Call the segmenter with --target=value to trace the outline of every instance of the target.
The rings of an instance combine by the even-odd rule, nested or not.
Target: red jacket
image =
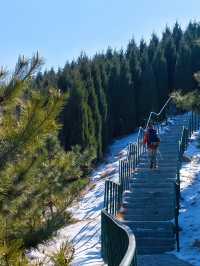
[[[158,142],[150,144],[148,144],[149,142],[149,136],[148,131],[147,131],[144,136],[144,138],[143,143],[146,144],[147,144],[147,148],[150,149],[157,149],[159,145],[160,141],[160,139]]]

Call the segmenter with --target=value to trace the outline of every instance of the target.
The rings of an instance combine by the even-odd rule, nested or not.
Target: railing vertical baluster
[[[125,172],[123,181],[122,186],[124,191],[124,185],[127,174],[127,168],[126,159],[124,162],[124,168]]]
[[[122,187],[124,192],[124,183],[125,181],[127,168],[126,167],[126,160],[124,160],[124,173]]]
[[[192,131],[194,131],[194,112],[192,112]]]
[[[196,117],[196,130],[200,129],[198,127],[198,115],[195,111]]]
[[[142,136],[141,143],[142,149],[142,153],[144,153],[144,147],[143,143],[144,135],[144,131],[142,131]]]
[[[131,143],[129,143],[128,148],[128,156],[127,157],[131,156],[131,151],[132,153],[131,148]]]
[[[112,196],[111,187],[112,183],[110,181],[109,183],[109,212],[111,215],[112,201]]]
[[[128,178],[130,174],[129,160],[127,160],[127,168],[128,172],[127,170],[128,174],[125,180],[125,190],[127,190],[127,184]]]
[[[191,139],[192,131],[192,118],[190,118],[189,123],[190,133],[189,131],[189,136]]]
[[[119,161],[119,181],[121,184],[121,158]]]
[[[113,198],[114,200],[113,195],[113,182],[110,182],[110,190],[111,200],[111,204],[110,213],[113,214]]]
[[[107,181],[105,181],[105,185],[104,198],[104,207],[107,211]]]
[[[121,168],[121,172],[120,183],[124,182],[123,181],[123,160],[120,161]]]
[[[124,189],[123,187],[124,191],[126,187],[126,181],[128,174],[128,163],[126,159],[125,163],[126,161],[126,174],[124,182]]]
[[[113,182],[112,181],[113,187],[112,191],[113,189],[113,212],[112,212],[114,216],[115,214],[115,183]]]
[[[119,185],[115,184],[115,217],[118,211],[118,186]]]

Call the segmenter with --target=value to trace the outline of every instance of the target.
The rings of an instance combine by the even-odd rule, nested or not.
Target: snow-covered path
[[[91,184],[77,203],[76,201],[70,209],[76,222],[59,230],[54,238],[44,244],[39,245],[37,249],[33,249],[28,253],[28,257],[32,260],[42,260],[44,265],[52,265],[48,260],[45,262],[46,255],[51,254],[60,248],[60,247],[67,239],[71,240],[75,248],[75,253],[72,266],[99,266],[104,264],[100,255],[100,214],[103,207],[105,178],[118,181],[118,175],[119,159],[125,158],[127,151],[127,147],[128,143],[136,141],[137,133],[134,133],[117,140],[109,147],[109,151],[103,163],[92,172],[91,179]]]

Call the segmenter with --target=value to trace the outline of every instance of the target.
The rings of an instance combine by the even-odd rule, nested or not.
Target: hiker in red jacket
[[[150,169],[158,167],[157,166],[157,149],[160,143],[160,140],[155,129],[154,129],[152,125],[149,125],[146,131],[144,136],[144,140],[143,143],[147,145],[149,159],[150,165]]]

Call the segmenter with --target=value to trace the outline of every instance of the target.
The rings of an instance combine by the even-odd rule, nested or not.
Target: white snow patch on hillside
[[[191,158],[191,162],[185,163],[183,164],[180,172],[181,184],[181,206],[179,219],[180,227],[183,229],[180,233],[180,252],[175,252],[176,256],[190,263],[195,266],[200,266],[200,151],[198,140],[199,136],[199,132],[195,132],[192,137],[190,144],[185,154]]]
[[[38,245],[38,249],[33,249],[27,254],[31,261],[44,260],[46,255],[54,253],[67,239],[72,240],[75,248],[75,255],[72,264],[74,266],[95,266],[104,265],[100,253],[100,238],[101,230],[100,215],[103,207],[105,178],[118,181],[118,175],[119,159],[125,158],[127,151],[127,146],[130,142],[134,142],[137,137],[137,133],[134,133],[120,139],[115,140],[113,144],[110,146],[109,151],[103,163],[92,172],[91,177],[91,185],[79,202],[75,202],[72,207],[67,209],[73,213],[73,218],[78,221],[59,230],[58,229],[56,236],[51,240],[43,244]],[[48,260],[43,265],[52,265]]]
[[[46,255],[50,255],[57,251],[66,240],[66,239],[71,240],[74,245],[75,251],[75,255],[71,266],[97,266],[104,265],[100,251],[101,247],[100,244],[101,226],[100,215],[103,207],[105,179],[108,179],[118,181],[119,177],[118,173],[119,169],[119,160],[125,158],[127,154],[127,147],[130,142],[135,142],[137,138],[138,133],[134,133],[125,137],[115,140],[112,145],[110,145],[108,153],[105,157],[104,162],[95,169],[91,175],[91,185],[89,189],[85,191],[84,195],[78,202],[74,202],[71,208],[67,208],[73,215],[73,217],[77,222],[64,227],[56,232],[56,236],[51,240],[39,245],[37,249],[33,249],[28,252],[27,255],[31,261],[43,261],[43,265],[51,266],[53,264],[47,259],[46,261]],[[160,133],[160,135],[169,129],[165,125]],[[173,123],[173,119],[170,119],[169,123]]]

